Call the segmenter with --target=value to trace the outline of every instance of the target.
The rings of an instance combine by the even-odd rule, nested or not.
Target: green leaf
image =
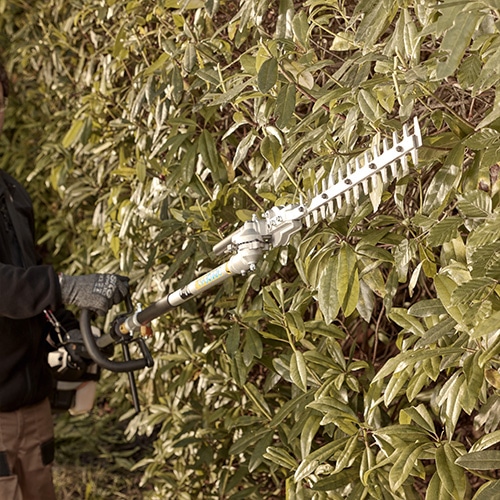
[[[244,364],[242,352],[236,352],[231,360],[231,375],[234,380],[238,385],[239,387],[243,387],[246,381],[248,373],[248,366]]]
[[[296,469],[297,465],[297,462],[285,449],[272,446],[268,446],[265,455],[264,453],[264,458],[278,465],[286,468],[292,470]]]
[[[356,254],[348,244],[342,244],[338,256],[337,283],[336,282],[338,298],[345,315],[348,316],[354,312],[358,301],[360,289],[359,278]]]
[[[307,393],[303,393],[301,392],[293,398],[286,402],[282,407],[278,409],[273,418],[270,424],[271,427],[274,428],[278,426],[295,411],[301,412],[305,411],[306,405],[314,398],[314,394],[310,391]]]
[[[467,244],[469,248],[473,248],[488,245],[497,242],[500,238],[500,217],[495,213],[493,216],[485,220],[483,224],[479,225],[469,236]]]
[[[485,449],[495,445],[500,442],[500,429],[495,431],[484,435],[477,441],[473,444],[469,451],[472,453],[473,452],[481,451]]]
[[[456,238],[459,236],[458,229],[463,223],[462,219],[459,217],[452,217],[446,217],[433,226],[430,231],[427,240],[427,244],[430,246],[439,246]]]
[[[247,451],[250,446],[257,442],[262,438],[269,433],[269,429],[265,428],[263,429],[254,429],[246,432],[233,443],[229,450],[229,455],[238,455]]]
[[[378,2],[366,2],[358,3],[357,7],[364,14],[361,22],[357,30],[355,39],[358,44],[367,47],[372,46],[377,40],[386,27],[393,19],[397,12],[397,2],[393,0]]]
[[[250,457],[248,464],[248,469],[250,473],[256,470],[266,457],[266,451],[269,446],[272,442],[273,436],[273,431],[269,431],[268,433],[262,436],[256,444],[254,449]]]
[[[282,157],[282,147],[278,139],[274,136],[268,134],[263,140],[261,144],[260,149],[262,156],[271,164],[274,169],[280,168]]]
[[[303,319],[301,314],[297,311],[288,311],[285,315],[285,319],[286,325],[289,330],[295,338],[298,341],[302,340],[305,335],[305,327]]]
[[[369,92],[365,90],[361,89],[358,95],[358,104],[362,113],[367,119],[371,121],[375,121],[379,119],[381,114],[380,108],[378,103],[375,97]]]
[[[490,294],[497,284],[495,280],[491,278],[483,277],[485,278],[474,278],[457,286],[451,296],[451,305],[465,304],[469,304],[474,301],[481,301]]]
[[[453,498],[447,491],[437,471],[432,477],[429,483],[426,493],[425,500],[453,500]]]
[[[403,387],[412,375],[413,375],[413,371],[410,366],[409,369],[402,370],[394,373],[390,379],[384,392],[384,403],[387,407],[398,396]]]
[[[257,331],[252,328],[248,328],[245,333],[245,345],[243,353],[243,358],[246,365],[249,366],[252,362],[254,358],[261,358],[263,353],[263,347],[262,340],[260,335]]]
[[[208,130],[203,130],[198,141],[198,149],[206,166],[210,169],[215,180],[221,180],[221,175],[224,171],[223,179],[225,176],[225,169],[222,169],[220,163],[220,159],[214,139]]]
[[[436,70],[436,79],[443,79],[453,74],[458,67],[474,33],[477,23],[481,17],[477,11],[463,11],[455,18],[453,26],[445,33],[440,49],[446,56],[440,60]]]
[[[436,275],[434,278],[434,282],[438,297],[450,316],[459,324],[463,322],[463,315],[466,310],[466,306],[452,302],[452,295],[457,286],[457,285],[450,277],[443,275]]]
[[[470,218],[486,218],[491,214],[492,208],[492,203],[491,198],[488,194],[481,190],[475,190],[458,197],[457,207],[464,216]]]
[[[344,488],[350,484],[355,483],[359,478],[359,474],[355,467],[348,468],[350,469],[345,469],[341,472],[336,474],[325,477],[314,483],[312,490],[315,491],[323,491],[327,492],[334,491]]]
[[[416,348],[421,348],[439,342],[439,340],[443,338],[451,335],[455,333],[456,320],[447,316],[446,318],[440,321],[429,329],[425,333],[419,341],[415,345]]]
[[[483,451],[471,452],[459,457],[455,460],[455,464],[456,464],[466,469],[473,470],[500,470],[500,450],[485,450]]]
[[[315,471],[318,466],[327,460],[339,449],[344,446],[348,439],[349,438],[341,438],[328,443],[307,456],[299,465],[295,473],[294,478],[297,483]]]
[[[275,114],[277,117],[276,126],[281,129],[286,128],[290,123],[294,113],[296,104],[296,92],[295,85],[290,83],[291,84],[284,84],[281,88],[276,99]]]
[[[68,148],[72,146],[78,142],[81,137],[82,137],[86,121],[83,119],[74,120],[70,128],[67,132],[62,141],[63,148]]]
[[[290,365],[290,375],[293,383],[299,387],[302,391],[307,392],[307,369],[303,354],[303,353],[299,351],[295,351],[291,356]]]
[[[278,61],[274,58],[269,58],[263,62],[258,72],[258,86],[260,91],[265,94],[276,84],[278,75]]]
[[[403,352],[392,358],[388,361],[376,375],[374,378],[374,382],[381,380],[388,375],[396,371],[400,371],[409,366],[411,366],[418,362],[435,357],[438,358],[444,356],[449,356],[463,353],[463,349],[458,347],[443,347],[445,348],[424,349],[413,351]]]
[[[479,401],[480,396],[485,378],[484,367],[480,366],[479,359],[482,351],[478,351],[472,355],[465,358],[463,368],[466,379],[466,384],[464,384],[460,399],[460,402],[464,411],[470,415],[475,408]]]
[[[480,58],[477,54],[473,53],[464,59],[460,65],[457,75],[460,84],[462,88],[469,88],[473,86],[478,79],[481,71],[481,62]]]
[[[302,47],[306,48],[308,45],[308,39],[307,35],[309,30],[309,24],[306,11],[301,11],[296,13],[292,21],[293,31],[296,39]]]
[[[234,356],[238,349],[240,340],[240,326],[236,323],[227,331],[226,346],[227,351],[230,356]]]
[[[410,311],[403,308],[398,308],[394,307],[389,314],[389,318],[397,324],[406,330],[416,335],[422,336],[425,332],[424,327],[420,321],[413,316],[418,316],[418,314],[410,313]]]
[[[261,413],[263,416],[269,420],[272,418],[269,407],[263,396],[254,384],[247,382],[243,387],[245,392],[254,404],[257,411]]]
[[[485,267],[485,274],[487,278],[490,278],[498,282],[500,281],[500,249],[494,253],[488,261]]]
[[[458,458],[458,454],[454,446],[448,442],[440,444],[436,450],[436,464],[437,472],[447,492],[456,500],[461,500],[465,497],[466,485],[465,471],[455,463]]]
[[[498,65],[498,60],[500,56],[498,51],[496,51],[495,57],[491,57],[484,66],[482,71],[481,76],[485,75],[486,79],[492,79],[496,82],[500,81],[500,76],[497,71]],[[491,112],[486,115],[485,117],[477,126],[478,129],[482,128],[490,125],[500,118],[500,95],[496,92],[494,103]],[[491,70],[494,68],[493,72]],[[479,82],[481,79],[479,77]],[[478,82],[476,82],[476,87]]]
[[[463,144],[459,144],[453,148],[446,158],[444,164],[434,177],[426,191],[423,207],[423,213],[428,214],[445,204],[455,188],[459,185],[464,158],[465,148]]]
[[[425,299],[417,302],[411,306],[408,310],[408,314],[418,317],[425,318],[425,317],[438,316],[447,312],[439,299]]]
[[[413,443],[415,444],[410,444],[401,449],[397,449],[394,454],[396,455],[396,460],[389,473],[389,483],[392,491],[396,492],[403,484],[405,482],[416,466],[416,463],[425,448],[429,446],[430,443]]]
[[[361,445],[361,442],[357,434],[353,434],[349,439],[346,444],[344,448],[338,455],[335,467],[334,473],[337,474],[346,468],[351,466],[354,461],[365,448],[365,447]]]
[[[233,168],[235,169],[242,163],[246,160],[249,151],[253,145],[257,137],[257,136],[253,131],[250,133],[240,141],[237,147],[233,160]]]
[[[325,323],[330,324],[337,316],[340,309],[340,304],[337,293],[337,282],[338,262],[338,258],[329,258],[326,264],[322,269],[318,285],[318,301],[319,307],[324,317]]]
[[[433,419],[431,415],[425,405],[421,404],[415,407],[411,407],[402,409],[400,413],[400,424],[410,424],[410,421],[412,421],[417,425],[421,427],[432,434],[435,434],[435,428]]]
[[[447,436],[452,436],[454,432],[462,410],[460,396],[466,385],[465,377],[461,372],[455,371],[451,377],[449,377],[438,393],[436,401],[441,410],[441,420],[444,422]]]
[[[396,424],[394,425],[390,425],[373,431],[374,436],[382,438],[392,445],[401,444],[401,441],[408,443],[413,443],[419,440],[422,441],[428,441],[428,434],[423,430],[413,425],[400,425]]]
[[[473,134],[464,141],[466,146],[471,149],[476,150],[486,149],[492,147],[498,147],[500,144],[500,132],[490,128],[486,127]]]
[[[475,495],[474,494],[473,500],[491,500],[500,497],[500,480],[495,480],[497,481],[492,480],[482,485]]]
[[[301,456],[304,460],[310,452],[311,446],[316,435],[316,434],[320,427],[321,417],[313,412],[307,419],[303,427],[301,433],[300,442]]]

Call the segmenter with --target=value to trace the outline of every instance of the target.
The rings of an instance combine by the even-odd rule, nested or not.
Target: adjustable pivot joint
[[[305,209],[303,205],[286,205],[288,206],[277,207],[275,206],[263,214],[266,224],[266,229],[270,239],[272,248],[288,244],[291,236],[300,230],[302,226],[300,219]]]
[[[225,253],[234,253],[244,260],[248,258],[251,263],[247,269],[253,271],[255,264],[265,251],[280,246],[288,244],[290,237],[301,229],[302,225],[300,219],[303,215],[305,209],[303,205],[286,205],[288,206],[274,207],[264,213],[263,218],[259,218],[254,214],[252,220],[244,223],[243,227],[233,233],[225,238],[213,247],[214,253],[218,255]]]
[[[233,274],[245,274],[249,271],[254,272],[256,264],[264,252],[269,249],[270,237],[263,233],[262,222],[254,216],[253,220],[245,222],[241,229],[233,233],[226,251],[236,252],[230,259],[227,264],[229,271]]]

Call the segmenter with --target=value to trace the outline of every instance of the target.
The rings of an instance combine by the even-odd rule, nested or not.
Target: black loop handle
[[[138,343],[144,356],[143,358],[120,361],[113,361],[109,359],[102,353],[97,344],[91,329],[90,312],[88,309],[82,309],[80,315],[80,329],[85,347],[93,360],[101,367],[110,371],[119,373],[124,372],[130,372],[152,366],[153,361],[148,349],[143,342]]]

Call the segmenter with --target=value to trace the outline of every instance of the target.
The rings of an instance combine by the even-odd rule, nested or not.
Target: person
[[[64,311],[64,306],[71,304],[103,314],[113,305],[123,300],[129,291],[127,278],[113,274],[96,274],[72,276],[57,273],[52,266],[40,262],[36,252],[34,233],[34,216],[31,201],[25,189],[5,171],[0,170],[0,415],[0,500],[55,500],[51,466],[54,458],[54,438],[52,414],[48,398],[52,387],[50,368],[47,361],[46,337],[47,329],[44,311]],[[9,91],[9,81],[5,69],[0,60],[0,134],[3,128],[5,106]]]

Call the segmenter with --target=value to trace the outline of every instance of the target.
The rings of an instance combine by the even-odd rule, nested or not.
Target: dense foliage
[[[127,436],[150,435],[154,447],[138,465],[151,498],[264,498],[487,499],[498,495],[500,396],[499,200],[500,100],[495,90],[500,78],[500,4],[496,1],[365,0],[361,1],[151,0],[0,1],[0,43],[14,81],[5,134],[0,142],[2,167],[25,179],[38,209],[41,242],[49,259],[69,272],[116,271],[132,276],[135,302],[150,303],[219,263],[210,248],[254,213],[307,196],[325,176],[417,116],[425,137],[417,165],[386,192],[367,198],[292,238],[290,245],[270,252],[253,274],[233,280],[154,323],[154,369],[142,372],[139,381],[143,411],[128,422]],[[126,396],[126,379],[117,377],[111,404]]]

